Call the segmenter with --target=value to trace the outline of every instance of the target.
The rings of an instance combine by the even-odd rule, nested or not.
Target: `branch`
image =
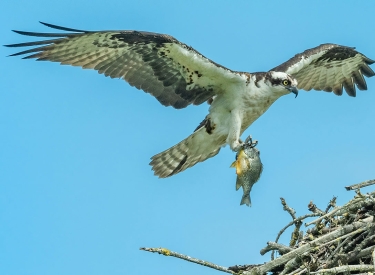
[[[293,250],[293,249],[287,246],[273,242],[267,242],[267,246],[260,251],[260,254],[263,255],[272,250],[278,250],[281,255],[285,254]]]
[[[288,223],[285,227],[280,230],[276,238],[275,242],[276,244],[283,233],[284,233],[287,228],[291,226],[297,222],[301,221],[309,217],[313,217],[320,216],[319,214],[315,213],[311,214],[308,214],[297,218]],[[274,260],[274,252],[273,250],[271,257],[272,260]]]
[[[280,199],[283,206],[283,210],[288,212],[291,216],[294,221],[296,218],[295,213],[296,215],[296,211],[292,208],[288,206],[284,198],[281,197]]]
[[[310,272],[310,274],[322,274],[320,273],[335,274],[340,273],[357,271],[361,272],[365,272],[374,271],[374,266],[372,265],[346,265],[348,266],[333,267],[335,268],[327,269],[322,269],[315,272]]]
[[[369,180],[362,182],[358,184],[350,185],[352,186],[347,186],[345,187],[348,191],[357,189],[367,186],[375,184],[375,179],[371,180]]]
[[[325,213],[329,213],[327,212],[332,208],[336,207],[336,203],[337,197],[333,197],[330,201],[325,211]]]
[[[316,213],[320,215],[323,215],[328,211],[324,212],[316,206],[313,202],[314,201],[310,201],[310,203],[308,205],[308,210],[314,213]]]
[[[144,251],[161,254],[165,256],[170,256],[182,259],[191,262],[201,265],[205,266],[221,271],[233,274],[237,274],[225,267],[220,266],[212,263],[195,258],[175,252],[168,250],[170,249],[162,248],[147,248],[144,247],[139,249]]]

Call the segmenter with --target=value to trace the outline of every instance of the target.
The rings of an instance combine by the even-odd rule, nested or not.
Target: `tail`
[[[241,201],[240,205],[246,204],[246,205],[250,207],[251,206],[251,202],[250,195],[248,194],[244,195],[246,194],[244,194]]]
[[[150,164],[155,175],[161,178],[169,177],[183,171],[188,168],[193,166],[197,163],[205,160],[216,155],[220,150],[221,146],[225,143],[225,138],[216,139],[211,135],[206,132],[204,127],[202,127],[181,142],[170,148],[152,157]]]

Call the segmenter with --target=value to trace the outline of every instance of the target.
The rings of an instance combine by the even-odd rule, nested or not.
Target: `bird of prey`
[[[182,171],[217,154],[222,146],[228,144],[232,150],[238,151],[243,143],[240,139],[241,134],[273,104],[279,97],[291,93],[298,94],[298,89],[332,92],[337,95],[342,95],[344,89],[349,96],[356,96],[355,84],[359,90],[366,90],[367,86],[364,77],[372,77],[375,73],[369,66],[373,61],[353,48],[334,44],[325,44],[306,50],[267,72],[256,72],[252,73],[233,71],[210,60],[194,49],[169,35],[140,31],[87,31],[62,27],[40,22],[46,26],[65,32],[51,33],[43,33],[14,31],[18,34],[37,37],[47,37],[47,40],[5,45],[11,47],[33,47],[12,55],[27,55],[23,58],[34,58],[38,60],[47,60],[96,70],[101,74],[115,78],[122,78],[131,85],[153,95],[161,104],[179,109],[191,104],[198,105],[206,101],[210,104],[209,113],[190,136],[165,151],[153,156],[150,163],[155,174],[162,178],[169,177]]]

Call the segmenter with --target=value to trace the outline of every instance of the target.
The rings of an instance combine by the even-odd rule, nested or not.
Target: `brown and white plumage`
[[[301,53],[268,72],[256,73],[237,72],[226,68],[210,60],[192,48],[168,35],[147,32],[131,31],[101,31],[95,32],[73,29],[42,23],[49,27],[68,32],[58,33],[41,33],[14,31],[23,35],[50,38],[40,41],[6,45],[10,47],[34,47],[12,55],[28,55],[23,58],[34,58],[38,60],[48,60],[95,70],[112,78],[122,78],[131,85],[152,95],[165,106],[172,106],[178,109],[193,104],[197,105],[207,101],[211,103],[209,113],[193,134],[169,149],[152,157],[151,164],[156,175],[167,178],[217,154],[222,146],[228,143],[233,150],[237,150],[241,144],[240,135],[281,96],[292,92],[297,94],[296,87],[307,90],[312,89],[330,91],[341,96],[343,86],[350,96],[355,96],[355,83],[360,90],[367,89],[363,75],[369,77],[375,75],[369,66],[374,62],[352,48],[333,44],[325,44]]]

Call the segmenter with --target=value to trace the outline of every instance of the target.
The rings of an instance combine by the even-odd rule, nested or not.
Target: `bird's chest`
[[[241,104],[241,112],[242,118],[241,129],[241,133],[246,129],[256,120],[275,102],[276,98],[271,97],[267,95],[259,94],[261,95],[255,94],[248,94],[243,96]]]

